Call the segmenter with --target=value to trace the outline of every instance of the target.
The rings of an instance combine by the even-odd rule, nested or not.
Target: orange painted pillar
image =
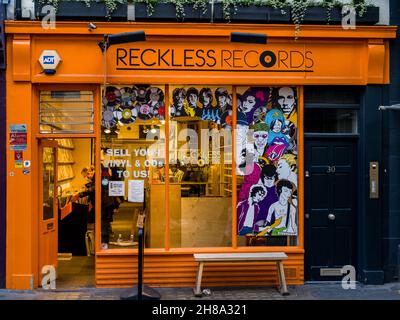
[[[6,288],[23,290],[32,289],[38,282],[35,277],[37,262],[37,232],[38,228],[37,219],[37,207],[34,207],[34,192],[38,191],[35,184],[34,174],[37,170],[37,162],[35,158],[36,142],[32,134],[32,86],[30,82],[30,56],[31,42],[29,36],[16,36],[12,39],[8,39],[7,61],[8,65],[6,83],[6,102],[7,110],[6,129],[8,138],[11,125],[22,124],[27,124],[27,150],[23,152],[23,160],[30,160],[32,164],[27,174],[23,173],[24,168],[15,167],[15,151],[10,150],[10,142],[7,138],[7,195],[6,199],[7,203],[6,266]]]

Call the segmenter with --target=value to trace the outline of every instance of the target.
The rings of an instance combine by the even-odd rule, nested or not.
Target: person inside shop
[[[153,183],[160,183],[165,181],[165,165],[160,166],[162,167],[157,167],[153,172]]]
[[[85,185],[85,191],[81,192],[79,195],[81,198],[87,196],[88,196],[89,207],[88,218],[88,223],[94,223],[95,219],[95,177],[94,166],[89,167],[91,168],[84,167],[81,172],[81,175],[88,181]]]
[[[115,210],[117,206],[117,202],[116,197],[109,196],[109,181],[112,181],[112,174],[107,166],[106,168],[102,162],[101,167],[101,249],[105,250],[109,248],[108,247],[110,241],[111,227],[111,223],[113,220],[114,208]],[[104,156],[102,151],[102,161]]]

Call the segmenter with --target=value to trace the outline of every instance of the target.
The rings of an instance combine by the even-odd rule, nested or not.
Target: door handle
[[[329,215],[328,213],[328,219],[333,221],[334,219],[335,221],[335,217],[336,218],[334,214],[330,213]]]
[[[310,177],[310,174],[308,170],[305,171],[305,176],[306,178]]]
[[[309,219],[310,218],[310,214],[306,213],[305,215],[305,219]]]

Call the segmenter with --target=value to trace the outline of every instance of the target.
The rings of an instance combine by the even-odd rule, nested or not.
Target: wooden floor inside
[[[56,282],[56,289],[76,289],[92,287],[93,289],[95,286],[95,256],[72,256],[72,260],[58,260],[58,276]]]

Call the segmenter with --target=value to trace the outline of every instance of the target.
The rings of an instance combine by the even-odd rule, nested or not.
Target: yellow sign
[[[20,169],[24,168],[23,167],[23,161],[21,160],[15,160],[14,163],[15,168]]]

